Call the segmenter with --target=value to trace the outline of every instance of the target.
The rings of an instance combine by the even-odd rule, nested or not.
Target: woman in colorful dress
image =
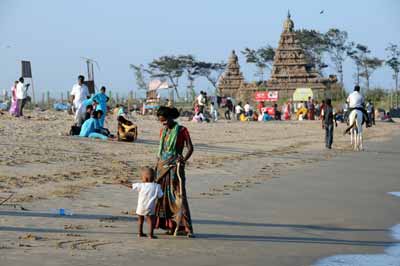
[[[191,156],[193,152],[193,145],[187,128],[180,125],[174,120],[179,117],[179,113],[176,108],[164,107],[160,107],[157,112],[157,116],[163,127],[160,134],[160,144],[158,153],[157,172],[157,181],[161,186],[165,195],[158,201],[156,208],[156,213],[157,219],[156,228],[161,228],[167,230],[169,234],[177,235],[178,232],[184,231],[188,237],[194,237],[190,211],[186,193],[185,184],[186,179],[185,174],[185,163]],[[183,151],[186,146],[186,152]]]
[[[12,116],[14,116],[18,117],[19,115],[19,110],[18,101],[16,95],[16,87],[18,83],[18,81],[15,81],[14,85],[11,89],[11,106],[9,111]]]

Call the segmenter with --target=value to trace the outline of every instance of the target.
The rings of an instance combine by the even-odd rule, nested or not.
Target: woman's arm
[[[192,155],[194,150],[192,140],[191,142],[191,138],[188,132],[185,132],[188,134],[185,134],[185,138],[184,142],[187,149],[185,156],[183,156],[183,162],[186,162],[191,156]]]

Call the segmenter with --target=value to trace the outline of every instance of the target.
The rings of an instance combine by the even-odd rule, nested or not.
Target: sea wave
[[[336,255],[321,259],[313,266],[400,266],[400,244],[395,244],[385,249],[383,254],[356,254]],[[395,240],[400,240],[400,224],[397,224],[390,229],[391,235]],[[389,192],[388,194],[395,196],[400,197],[400,192]]]

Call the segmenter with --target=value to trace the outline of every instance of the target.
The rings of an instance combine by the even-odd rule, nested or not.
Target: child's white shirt
[[[162,189],[160,185],[156,183],[135,183],[133,184],[132,185],[132,190],[135,191],[139,192],[138,201],[136,212],[139,215],[145,216],[150,215],[154,215],[155,213],[155,207],[157,199],[162,197],[163,193]]]

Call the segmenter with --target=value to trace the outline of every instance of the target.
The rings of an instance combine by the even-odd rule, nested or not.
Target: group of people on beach
[[[155,167],[143,167],[140,172],[141,183],[130,184],[125,182],[121,183],[139,193],[138,202],[136,212],[138,216],[138,237],[148,236],[143,231],[143,225],[146,220],[149,227],[149,238],[155,238],[153,229],[158,228],[166,230],[168,234],[178,234],[183,233],[188,237],[194,237],[189,205],[187,200],[186,189],[185,162],[192,156],[193,146],[189,132],[186,127],[180,125],[175,121],[180,115],[179,111],[173,107],[162,106],[157,111],[158,120],[162,125],[160,136],[159,148],[157,154],[157,163]],[[73,86],[71,93],[75,115],[75,127],[80,127],[79,136],[84,137],[103,139],[111,138],[108,130],[104,128],[104,120],[107,109],[108,98],[105,94],[106,88],[102,87],[98,93],[91,97],[87,87],[84,83],[84,76],[78,76],[78,83]],[[120,138],[120,131],[134,126],[120,111],[118,107],[118,134]]]
[[[71,129],[71,135],[78,135],[82,137],[85,137],[101,139],[107,139],[112,137],[108,129],[104,128],[105,119],[107,111],[107,103],[109,98],[106,94],[106,87],[101,87],[100,92],[91,96],[90,95],[88,87],[84,83],[85,79],[84,76],[80,75],[76,84],[72,88],[70,95],[71,95],[72,107],[74,115],[75,123]]]
[[[81,137],[85,137],[104,140],[110,139],[114,141],[115,137],[105,126],[105,122],[108,109],[107,103],[110,99],[106,94],[106,87],[102,86],[99,92],[91,96],[87,87],[84,82],[84,76],[80,75],[78,78],[78,82],[72,87],[71,94],[72,110],[75,122],[70,131],[70,135],[77,135]],[[126,118],[123,107],[121,106],[117,106],[115,111],[118,123],[117,140],[131,142],[137,140],[137,126]]]

